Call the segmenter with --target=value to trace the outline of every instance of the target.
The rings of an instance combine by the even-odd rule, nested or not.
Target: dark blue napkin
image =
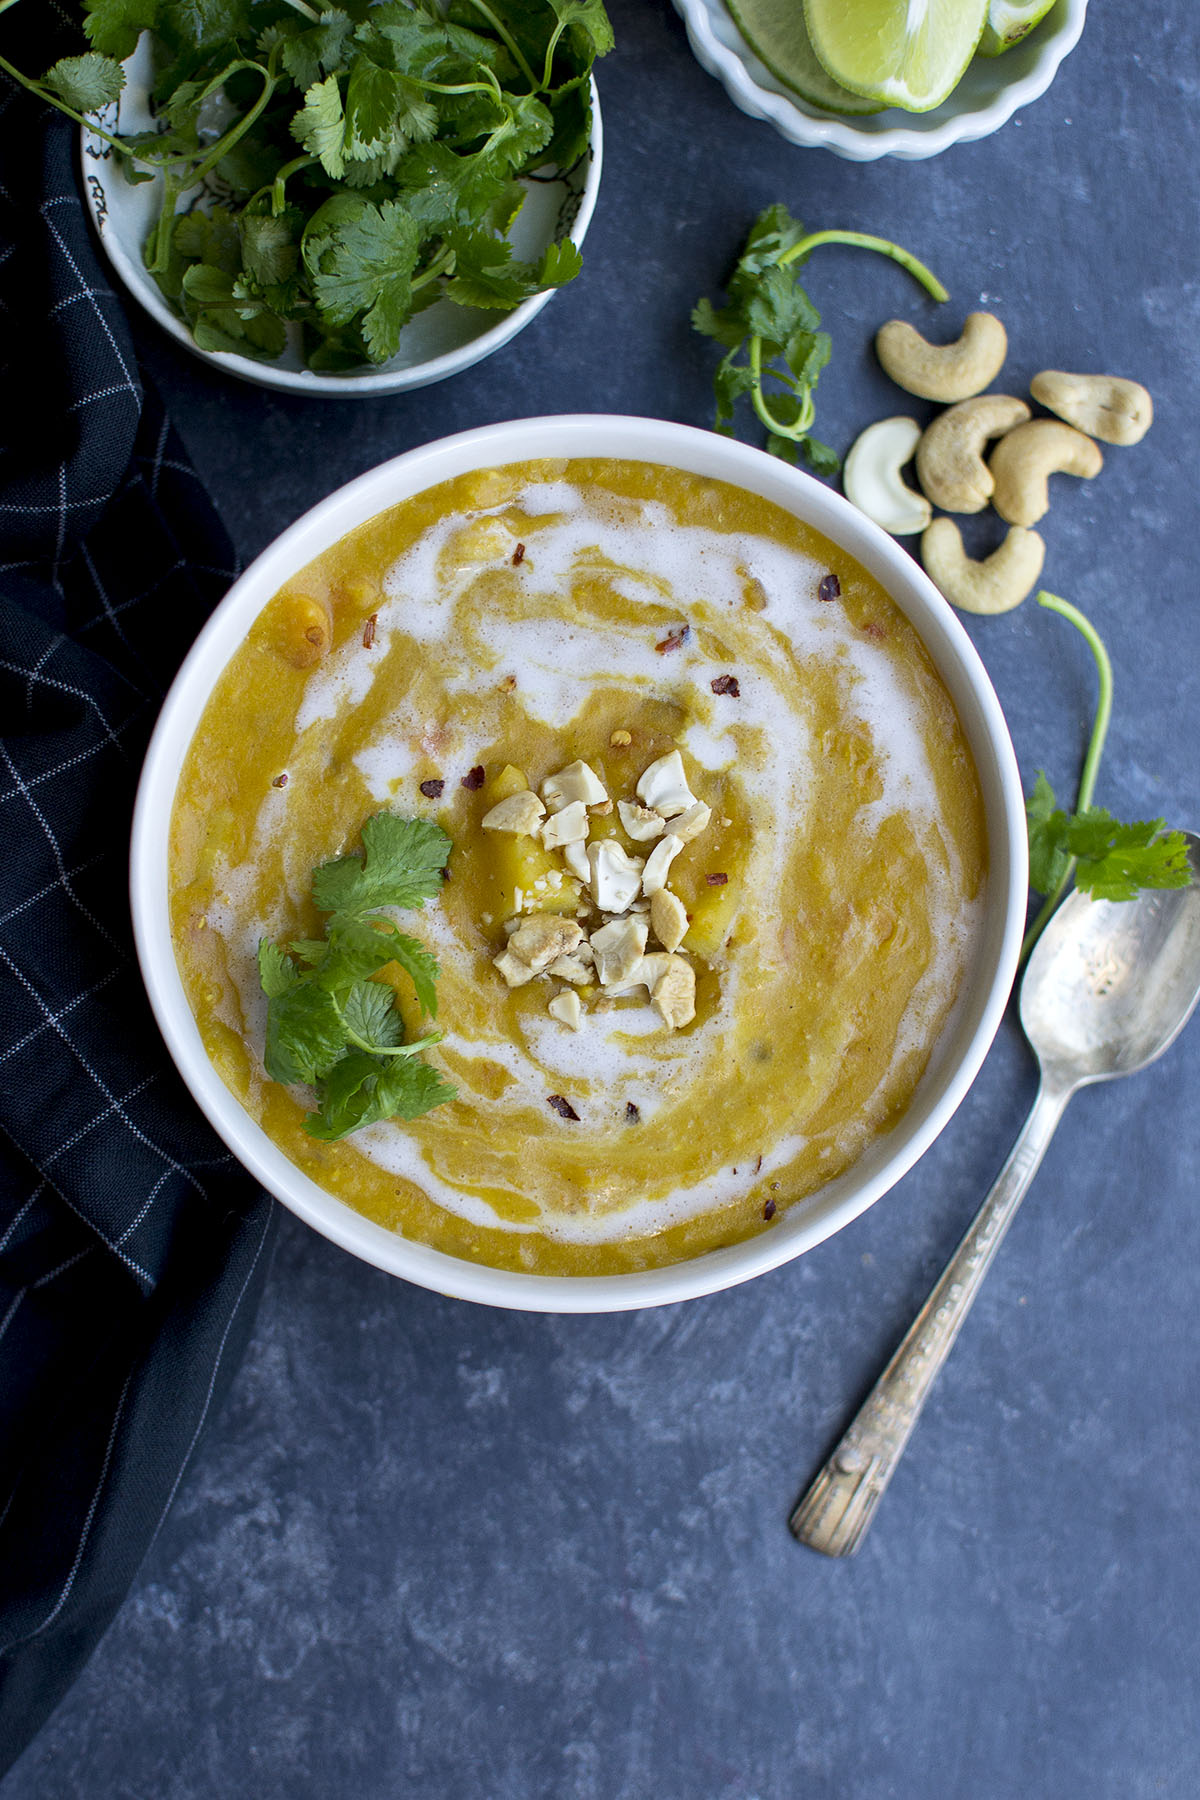
[[[139,375],[127,326],[90,238],[77,186],[78,130],[0,75],[0,1774],[22,1749],[76,1676],[121,1602],[239,1362],[262,1285],[275,1209],[207,1128],[169,1063],[144,996],[133,951],[126,890],[131,807],[143,752],[166,684],[235,570],[230,544],[158,400]],[[51,43],[43,8],[19,55],[17,32],[5,30],[3,50],[19,67],[39,71],[72,44]]]

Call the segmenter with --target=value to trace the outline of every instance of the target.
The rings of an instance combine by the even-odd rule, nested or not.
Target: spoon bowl
[[[1193,879],[1188,888],[1145,891],[1133,902],[1092,901],[1076,891],[1054,915],[1034,950],[1021,988],[1020,1022],[1041,1064],[1044,1080],[1072,1091],[1080,1086],[1137,1071],[1162,1054],[1186,1024],[1200,996],[1200,839],[1188,832],[1186,836]]]

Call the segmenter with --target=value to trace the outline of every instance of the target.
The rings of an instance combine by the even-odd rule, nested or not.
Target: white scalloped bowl
[[[322,1234],[366,1261],[429,1289],[468,1300],[523,1310],[572,1313],[630,1310],[715,1292],[792,1260],[850,1222],[895,1184],[945,1127],[976,1075],[998,1028],[1014,978],[1026,911],[1027,857],[1023,796],[1011,739],[986,671],[956,615],[908,553],[838,494],[776,458],[715,433],[664,421],[604,415],[569,415],[484,426],[402,454],[343,487],[288,528],[240,577],[202,631],[170,690],[148,751],[135,810],[131,856],[131,901],[137,950],[150,1001],[170,1053],[203,1113],[245,1167],[286,1206]],[[845,1173],[785,1211],[768,1233],[662,1268],[604,1276],[549,1276],[491,1268],[404,1238],[357,1212],[303,1174],[242,1107],[208,1058],[176,965],[169,920],[168,825],[184,758],[215,684],[261,609],[291,575],[332,544],[388,507],[459,475],[519,461],[600,457],[662,464],[736,485],[779,505],[842,547],[879,581],[916,628],[955,705],[978,770],[984,802],[989,862],[987,906],[957,1003],[905,1113]]]
[[[99,239],[117,276],[131,296],[182,347],[206,363],[252,384],[317,398],[372,398],[419,388],[461,372],[499,350],[536,318],[556,290],[535,294],[508,313],[459,306],[447,300],[435,302],[402,330],[398,353],[385,364],[341,374],[315,372],[306,366],[295,334],[280,358],[272,362],[199,349],[185,321],[173,310],[143,263],[142,248],[160,211],[161,178],[133,185],[117,170],[111,146],[84,127],[80,144],[85,193]],[[525,182],[527,197],[510,234],[515,257],[536,262],[550,244],[568,239],[581,247],[597,201],[604,143],[595,79],[591,83],[592,127],[588,153],[575,168],[558,177],[543,175]],[[108,130],[145,131],[155,125],[148,99],[152,65],[148,35],[144,35],[126,65],[126,86],[118,103],[98,116]],[[216,200],[222,196],[210,180],[209,188]],[[181,209],[192,201],[194,194],[181,198]]]
[[[950,97],[929,113],[909,113],[893,108],[862,116],[836,115],[811,105],[780,81],[749,48],[722,0],[672,0],[685,24],[692,50],[702,66],[722,83],[733,102],[748,116],[766,120],[789,141],[802,146],[823,147],[848,160],[871,161],[888,155],[907,160],[927,159],[957,143],[977,140],[996,131],[1018,110],[1041,96],[1050,86],[1062,60],[1076,44],[1083,29],[1087,0],[1059,0],[1034,32],[1017,47],[996,58],[975,57]]]

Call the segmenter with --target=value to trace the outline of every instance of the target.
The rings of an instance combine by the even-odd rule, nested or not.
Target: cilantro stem
[[[1096,713],[1081,774],[1075,812],[1080,813],[1092,804],[1099,763],[1111,716],[1113,688],[1112,666],[1105,645],[1086,616],[1068,601],[1042,589],[1036,596],[1038,604],[1063,616],[1079,630],[1091,650],[1097,666],[1099,686]],[[1073,856],[1068,862],[1053,892],[1046,896],[1022,943],[1019,961],[1024,962],[1059,904],[1074,874],[1076,860]]]
[[[232,66],[226,73],[226,78],[236,72],[238,68],[245,68],[260,74],[263,79],[263,90],[250,110],[222,136],[191,174],[191,183],[197,183],[203,180],[251,127],[261,115],[273,95],[277,82],[276,46],[271,52],[266,66],[248,60]]]
[[[485,0],[469,0],[471,4],[487,19],[492,28],[511,53],[522,73],[529,82],[531,92],[538,92],[538,83],[530,66],[512,35],[497,17]]]
[[[928,267],[902,247],[889,240],[868,234],[838,230],[828,230],[809,234],[780,256],[779,261],[782,266],[804,259],[816,248],[825,244],[838,244],[872,250],[896,262],[905,269],[940,303],[949,300],[948,291]]]
[[[443,1033],[435,1032],[420,1039],[402,1045],[387,1047],[372,1043],[358,1035],[347,1025],[339,1010],[339,1015],[347,1038],[350,1043],[372,1055],[392,1057],[410,1057],[441,1041]]]
[[[451,246],[443,245],[425,270],[411,281],[411,290],[415,292],[449,271],[455,260],[455,253]]]
[[[762,338],[756,335],[750,339],[749,359],[754,382],[751,392],[752,405],[761,422],[776,435],[798,441],[809,431],[815,416],[815,404],[810,386],[797,393],[800,409],[795,420],[789,424],[772,414],[763,386],[762,353]]]
[[[872,250],[896,262],[915,278],[939,303],[948,300],[948,291],[928,267],[901,246],[877,236],[852,231],[831,229],[807,234],[777,258],[779,267],[806,260],[813,250],[823,245],[835,244]],[[816,416],[811,382],[797,382],[782,374],[778,377],[794,396],[798,404],[797,417],[789,423],[775,416],[763,387],[762,336],[753,332],[749,338],[749,360],[752,377],[750,396],[754,412],[770,432],[782,439],[800,443],[806,438]]]
[[[306,18],[315,25],[320,22],[320,14],[307,5],[305,0],[285,0],[286,4],[290,5],[293,9]]]

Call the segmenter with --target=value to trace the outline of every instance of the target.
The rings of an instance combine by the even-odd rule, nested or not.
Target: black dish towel
[[[239,1361],[261,1288],[275,1209],[207,1128],[168,1062],[142,990],[131,941],[126,861],[133,798],[145,745],[165,686],[233,572],[231,547],[156,398],[140,380],[128,329],[91,242],[77,187],[77,130],[0,75],[0,1723],[0,1773],[4,1772],[75,1678],[119,1606]],[[19,67],[38,72],[71,44],[48,48],[44,27],[20,49],[17,32],[5,32],[3,50]]]

